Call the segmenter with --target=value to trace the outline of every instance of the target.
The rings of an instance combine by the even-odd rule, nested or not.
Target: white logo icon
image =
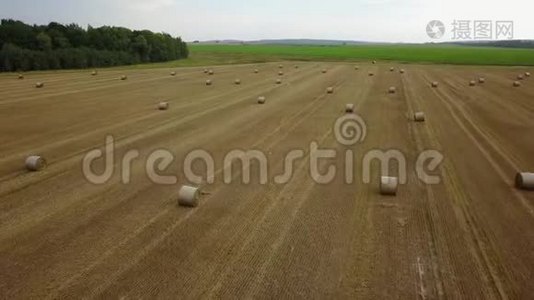
[[[426,28],[427,34],[430,38],[435,39],[439,39],[443,37],[445,33],[445,28],[444,23],[438,20],[433,20],[428,23],[428,24]]]

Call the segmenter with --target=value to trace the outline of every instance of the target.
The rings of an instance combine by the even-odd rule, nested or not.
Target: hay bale
[[[424,122],[425,120],[425,116],[424,112],[415,112],[414,115],[414,121],[419,122]]]
[[[284,74],[284,72],[283,71],[279,71],[278,74],[279,76],[283,76]]]
[[[23,74],[19,74],[18,77],[19,80],[24,79],[24,75]]]
[[[277,79],[276,82],[276,84],[281,84],[282,82],[282,80],[281,79]]]
[[[359,66],[355,66],[354,68],[355,70],[359,70]]]
[[[260,70],[256,69],[255,68],[254,73],[258,74],[256,73],[259,73],[259,71]]]
[[[94,71],[92,71],[91,75],[94,76],[98,75],[98,73],[95,69]]]
[[[45,159],[40,156],[28,156],[25,162],[26,170],[34,172],[39,171],[45,168],[47,164]]]
[[[521,173],[517,173],[515,180],[515,184],[518,189],[529,190],[534,190],[534,173],[519,172]]]
[[[469,86],[475,86],[476,84],[477,83],[473,80],[472,80],[470,81],[469,82]]]
[[[405,70],[404,69],[400,69],[400,73],[403,74],[405,73]]]
[[[126,75],[122,75],[120,79],[123,80],[127,80],[128,77]]]
[[[376,64],[376,61],[374,60],[373,59],[372,64]]]
[[[518,81],[514,81],[513,84],[514,87],[520,87],[521,85],[522,84]]]
[[[346,104],[345,107],[345,112],[348,113],[354,113],[354,104]]]
[[[390,72],[394,72],[395,68],[394,67],[390,67]]]
[[[398,188],[398,184],[399,182],[398,177],[396,177],[382,176],[380,182],[380,193],[383,195],[387,195],[394,196],[397,194]]]
[[[518,80],[523,80],[524,78],[523,74],[519,74],[517,77]]]
[[[373,72],[369,72],[368,75],[369,76],[374,76],[374,73]]]
[[[234,82],[235,85],[240,85],[241,84],[241,80],[239,79],[235,79]]]
[[[295,69],[299,69],[299,66],[297,65],[294,66]]]
[[[178,203],[180,206],[189,207],[197,207],[199,203],[200,191],[198,188],[193,187],[185,185],[184,184],[179,191],[178,198]]]
[[[388,93],[392,94],[396,93],[396,87],[391,87],[388,89]]]
[[[278,67],[279,69],[283,69],[283,65],[281,63]]]
[[[175,76],[176,75],[176,71],[175,73],[174,71],[170,73],[171,76]]]
[[[211,86],[212,85],[212,81],[209,79],[208,80],[207,79],[205,83],[207,86]]]
[[[204,69],[203,72],[205,74],[207,74],[209,72],[208,69]]]
[[[259,96],[257,100],[258,104],[265,104],[266,100],[266,97],[262,96]]]
[[[478,82],[481,84],[485,83],[485,78],[482,78],[482,77],[478,79]]]
[[[159,111],[160,110],[167,110],[169,107],[169,103],[165,101],[163,101],[159,103],[157,107]]]
[[[40,88],[44,87],[44,83],[41,82],[37,82],[35,85],[36,88]]]
[[[437,88],[439,84],[437,81],[433,81],[435,82],[432,82],[431,86],[434,88]]]
[[[324,69],[322,71],[323,74],[327,73],[327,71],[328,70]]]
[[[214,71],[213,70],[209,70],[208,73],[208,75],[214,75]]]
[[[528,77],[532,76],[531,75],[531,73],[529,72],[525,72],[525,76]]]
[[[333,94],[334,90],[334,88],[332,87],[328,87],[326,90],[327,93],[329,94]]]

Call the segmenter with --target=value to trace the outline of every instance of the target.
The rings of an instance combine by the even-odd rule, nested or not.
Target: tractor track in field
[[[275,143],[291,132],[291,128],[293,128],[307,119],[307,117],[319,109],[322,106],[317,106],[318,102],[325,101],[325,95],[318,96],[311,102],[306,105],[305,109],[301,110],[298,114],[290,116],[290,117],[286,123],[289,123],[297,122],[289,127],[289,131],[274,137],[276,138]],[[120,247],[114,247],[113,251],[109,251],[93,264],[82,273],[90,271],[90,269],[94,268],[110,255],[111,255]],[[252,148],[263,143],[264,141],[280,131],[280,127],[287,126],[283,123],[265,138],[258,141]],[[167,234],[165,236],[171,233],[181,224],[181,220],[172,224],[171,229],[168,228],[163,231]],[[166,238],[165,237],[156,239],[156,240],[149,249],[153,249]],[[158,214],[158,218],[151,219],[150,224],[156,221],[161,217],[165,216],[169,212],[170,206],[163,214]],[[123,246],[129,242],[135,235],[129,237],[118,245]],[[143,252],[140,254],[139,259],[140,259],[149,252]],[[143,224],[140,228],[148,228],[149,226]],[[216,193],[216,190],[212,190],[211,193]],[[135,231],[137,234],[141,232],[137,230]],[[116,276],[120,276],[120,272],[116,275]],[[77,278],[82,275],[77,275],[76,278]],[[323,94],[324,91],[320,90]],[[187,218],[188,214],[184,217]]]
[[[534,194],[514,188],[513,177],[517,171],[534,171],[530,130],[534,128],[533,84],[527,77],[519,88],[510,87],[514,77],[527,68],[470,67],[360,63],[358,71],[349,63],[299,62],[299,69],[286,66],[281,77],[276,63],[213,67],[213,77],[201,72],[203,68],[102,70],[95,77],[86,71],[27,73],[22,81],[10,74],[0,77],[0,214],[0,298],[48,298],[258,298],[445,299],[452,298],[523,299],[534,293],[531,283],[534,278]],[[370,184],[363,182],[362,160],[370,150],[398,149],[407,159],[407,184],[401,184],[395,197],[379,195],[379,166],[372,163]],[[215,183],[204,183],[200,207],[192,209],[177,206],[179,185],[191,184],[183,172],[182,159],[196,148],[211,154],[215,162]],[[114,174],[105,185],[93,185],[83,177],[80,160],[90,149],[103,149],[107,134],[115,136]],[[355,111],[367,124],[367,138],[357,145],[345,146],[335,140],[332,127],[347,103],[355,104]],[[319,160],[318,169],[325,172],[331,165],[347,177],[345,153],[352,153],[352,183],[337,175],[330,184],[318,184],[311,179],[310,142],[337,152],[335,159]],[[243,170],[238,163],[227,169],[222,162],[226,153],[234,149],[262,151],[268,159],[269,182],[260,184],[257,163]],[[154,184],[146,175],[145,159],[156,149],[167,149],[176,159],[162,174],[176,176],[176,185]],[[432,149],[444,154],[444,162],[430,174],[441,177],[441,184],[425,185],[412,167],[421,151]],[[285,185],[273,182],[274,176],[286,172],[285,155],[294,149],[303,149],[304,156],[293,163],[293,175]],[[50,166],[41,172],[25,172],[24,157],[37,153],[47,158]],[[131,183],[122,183],[122,155],[134,149],[141,155],[130,165]],[[425,112],[425,123],[412,122],[415,111]],[[474,75],[486,78],[486,83],[468,86]],[[158,101],[169,101],[168,111],[156,110]],[[193,171],[204,175],[205,165],[194,163]],[[249,170],[253,180],[247,185],[240,181]],[[388,172],[396,175],[402,168],[391,163]],[[232,182],[226,185],[221,178],[230,170]],[[96,161],[95,172],[103,171],[103,159]],[[37,80],[46,83],[41,90],[32,86]],[[257,96],[266,96],[266,104],[256,104]],[[433,80],[441,81],[438,88],[429,87]],[[334,94],[326,94],[326,87],[334,87]],[[390,86],[398,88],[394,94],[387,93]],[[129,75],[127,81],[118,80],[121,74]],[[205,86],[208,77],[214,85]],[[241,85],[232,84],[239,77]]]
[[[507,294],[503,287],[503,281],[509,280],[502,269],[503,264],[495,259],[499,257],[495,251],[491,242],[477,220],[474,212],[467,203],[471,202],[466,192],[461,190],[461,184],[456,180],[456,176],[445,176],[453,182],[445,181],[446,186],[457,195],[459,201],[456,203],[460,204],[463,211],[463,218],[462,223],[466,224],[473,238],[473,242],[471,246],[478,259],[480,267],[491,287],[492,294],[488,294],[493,298],[508,299]],[[478,135],[499,154],[497,146],[485,136],[478,131],[476,125],[469,121],[470,119],[466,117],[465,112],[455,103],[452,97],[439,90],[435,92],[436,95],[445,106],[457,124],[466,134],[483,154],[490,163],[501,176],[503,180],[508,181],[505,174],[487,152],[486,148],[481,146],[480,142],[466,126],[464,121],[468,121]],[[446,164],[445,172],[449,173],[453,172],[451,166]],[[514,191],[514,195],[521,200],[522,196],[518,193]],[[459,115],[456,111],[459,111]]]

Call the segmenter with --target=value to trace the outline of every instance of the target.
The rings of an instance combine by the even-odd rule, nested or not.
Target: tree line
[[[472,41],[454,42],[451,44],[457,44],[467,46],[471,46],[492,47],[515,48],[534,48],[534,40],[497,40],[495,41]]]
[[[105,26],[97,28],[89,27],[85,29],[76,24],[63,25],[55,22],[45,25],[29,25],[20,21],[3,19],[0,24],[0,71],[21,71],[104,67],[154,62],[161,62],[187,58],[189,53],[186,43],[182,41],[180,37],[174,37],[165,33],[156,33],[146,30],[138,31],[120,27]]]

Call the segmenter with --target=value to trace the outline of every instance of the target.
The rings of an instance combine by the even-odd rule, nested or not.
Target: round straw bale
[[[383,195],[393,195],[393,196],[397,194],[398,186],[398,178],[396,177],[383,176],[381,177],[380,186],[380,193]]]
[[[174,72],[173,70],[170,74],[171,76],[175,76],[176,74],[175,70]]]
[[[25,162],[26,169],[29,171],[39,171],[45,168],[46,166],[46,160],[40,156],[28,156]]]
[[[259,73],[259,71],[260,70],[256,69],[255,68],[254,73],[258,74],[256,73]]]
[[[241,80],[239,79],[235,79],[234,82],[236,85],[240,85],[241,84]]]
[[[212,85],[212,81],[209,79],[207,80],[206,80],[205,84],[208,86]]]
[[[258,104],[264,104],[266,101],[266,97],[262,96],[259,96],[257,100]]]
[[[390,72],[392,72],[396,69],[394,67],[390,67]]]
[[[44,87],[44,83],[41,82],[37,82],[35,85],[36,88],[40,88]]]
[[[391,87],[388,89],[388,93],[392,94],[396,93],[396,87]]]
[[[424,122],[425,120],[425,116],[424,112],[415,112],[414,115],[414,120],[417,122]]]
[[[281,64],[277,67],[281,69],[283,68],[283,65]]]
[[[525,76],[528,77],[532,76],[531,75],[531,73],[529,72],[525,72]]]
[[[209,72],[208,69],[204,69],[203,72],[203,73],[207,74]]]
[[[372,64],[376,64],[376,61],[374,60],[373,59]]]
[[[208,73],[208,75],[214,75],[214,71],[213,70],[209,70]]]
[[[404,69],[400,69],[400,73],[403,74],[405,73],[405,70]]]
[[[520,87],[521,85],[522,84],[518,81],[514,81],[513,84],[514,87]]]
[[[433,81],[435,82],[432,82],[431,86],[435,88],[437,88],[439,84],[437,81]]]
[[[522,172],[521,173],[517,173],[515,180],[515,184],[517,188],[527,190],[534,190],[534,173],[530,173]]]
[[[346,104],[345,108],[345,112],[348,113],[353,113],[354,111],[354,104]]]
[[[95,76],[99,73],[95,70],[93,71],[92,71],[91,75],[94,76]]]
[[[169,107],[169,103],[165,101],[163,101],[159,103],[157,107],[159,111],[160,110],[167,110]]]
[[[328,70],[324,69],[322,71],[323,74],[327,73],[327,71]]]
[[[120,79],[123,80],[127,80],[128,77],[126,75],[122,75]]]
[[[472,80],[470,81],[469,82],[469,86],[475,86],[476,84],[477,83],[473,80]]]
[[[374,76],[374,73],[373,72],[369,72],[368,75],[369,76]]]
[[[281,84],[282,82],[282,81],[279,77],[276,81],[276,84]]]
[[[478,82],[482,84],[485,83],[485,78],[481,77],[478,79]]]
[[[299,66],[297,65],[294,66],[295,69],[299,69]]]
[[[354,68],[355,70],[359,70],[359,66],[355,66]]]
[[[199,203],[199,199],[200,193],[199,189],[191,186],[183,185],[179,191],[178,198],[178,202],[180,206],[191,207],[197,207]]]
[[[279,71],[278,74],[279,76],[283,76],[284,74],[284,72],[283,71]]]
[[[24,79],[24,75],[23,74],[19,74],[18,77],[18,79]]]
[[[517,79],[519,80],[523,80],[524,79],[524,75],[523,74],[519,74],[518,76],[517,74]]]
[[[326,91],[327,91],[328,94],[332,94],[334,92],[334,88],[332,87],[328,87]]]

